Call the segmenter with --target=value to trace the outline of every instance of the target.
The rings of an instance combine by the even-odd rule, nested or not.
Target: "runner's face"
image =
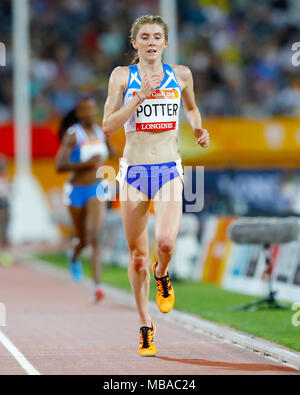
[[[89,126],[90,126],[95,123],[97,115],[97,106],[95,101],[91,99],[86,99],[88,100],[84,100],[78,105],[77,114],[77,115],[81,122]]]
[[[132,45],[138,52],[140,60],[142,57],[144,60],[152,62],[156,60],[161,58],[163,51],[167,46],[163,29],[160,25],[156,24],[146,24],[141,26],[138,32],[135,40],[132,40]]]

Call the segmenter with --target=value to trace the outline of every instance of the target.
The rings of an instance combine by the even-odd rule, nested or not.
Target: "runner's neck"
[[[164,73],[163,64],[161,60],[157,63],[150,64],[146,62],[144,62],[141,59],[137,65],[140,76],[142,79],[143,74],[146,73],[150,75],[160,74],[163,75]]]

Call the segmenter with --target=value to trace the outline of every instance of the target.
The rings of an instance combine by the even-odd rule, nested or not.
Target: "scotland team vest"
[[[164,74],[164,78],[159,88],[152,91],[152,94],[141,103],[135,112],[124,125],[125,133],[133,131],[144,132],[174,131],[178,130],[179,122],[179,115],[181,96],[181,89],[175,75],[174,71],[170,65],[163,64]],[[141,78],[140,78],[137,65],[129,66],[129,78],[128,85],[123,97],[123,106],[134,97],[141,87]]]

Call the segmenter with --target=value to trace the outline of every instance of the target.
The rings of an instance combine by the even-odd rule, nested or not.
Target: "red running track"
[[[65,374],[78,375],[96,374],[101,375],[161,375],[248,374],[253,375],[266,374],[275,375],[300,373],[288,367],[280,365],[253,353],[165,321],[157,316],[155,320],[158,330],[155,343],[159,354],[152,358],[142,358],[137,353],[139,339],[137,314],[135,309],[120,304],[108,297],[96,306],[88,302],[89,290],[85,287],[63,279],[55,278],[19,264],[9,267],[0,266],[0,301],[6,305],[7,319],[6,326],[0,328],[0,332],[4,333],[36,370],[43,375]],[[0,342],[0,374],[28,374]]]

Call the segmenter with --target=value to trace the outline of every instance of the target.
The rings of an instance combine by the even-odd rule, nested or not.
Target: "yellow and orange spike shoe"
[[[151,327],[144,326],[140,328],[140,340],[139,349],[138,351],[140,356],[152,356],[156,355],[157,351],[153,341],[156,330],[156,327],[153,322]]]
[[[157,292],[156,299],[159,310],[163,313],[167,313],[171,311],[174,305],[175,301],[175,292],[170,279],[169,274],[168,272],[166,276],[159,278],[157,278],[155,274],[155,270],[157,265],[157,262],[153,264],[152,268],[157,287]]]

